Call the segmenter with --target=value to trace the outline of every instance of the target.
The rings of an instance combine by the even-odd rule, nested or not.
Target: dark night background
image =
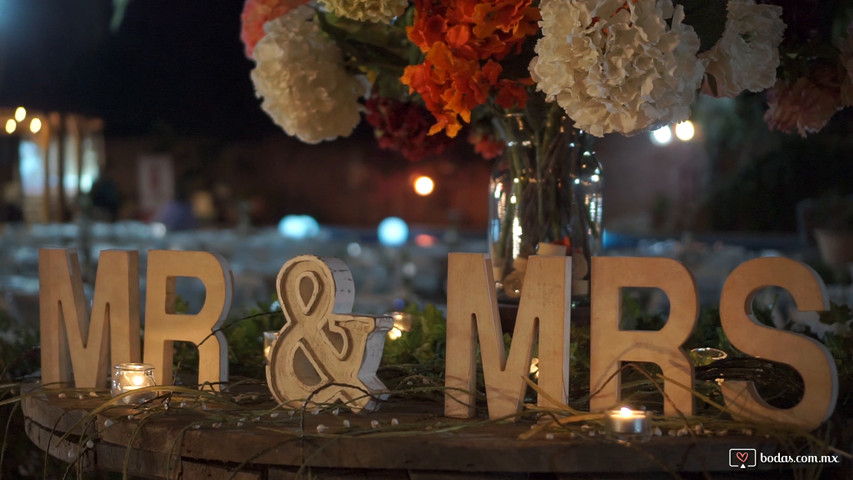
[[[104,118],[107,135],[142,135],[166,128],[174,134],[239,138],[273,132],[278,130],[260,109],[249,78],[252,62],[245,57],[239,37],[242,0],[130,0],[119,23],[111,30],[114,11],[113,0],[0,0],[0,105],[13,108],[22,104],[33,110],[73,112]]]

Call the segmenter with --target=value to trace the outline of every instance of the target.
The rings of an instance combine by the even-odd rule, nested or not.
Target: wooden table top
[[[713,479],[736,475],[739,480],[766,477],[767,471],[738,471],[728,466],[729,448],[774,449],[770,439],[756,436],[661,436],[642,443],[622,444],[600,433],[579,435],[560,431],[538,434],[524,440],[518,437],[537,425],[532,418],[510,423],[483,419],[461,420],[443,417],[439,401],[391,399],[378,412],[356,415],[344,410],[302,411],[277,410],[268,393],[231,397],[239,406],[173,396],[166,411],[161,400],[155,400],[149,410],[118,406],[103,408],[111,399],[109,391],[33,389],[22,398],[27,434],[37,446],[67,463],[78,462],[82,468],[126,472],[133,476],[160,478],[227,478],[250,479],[331,478],[437,479],[447,478],[561,478],[582,474],[582,478],[629,478],[657,472],[680,472],[690,478],[714,471]]]

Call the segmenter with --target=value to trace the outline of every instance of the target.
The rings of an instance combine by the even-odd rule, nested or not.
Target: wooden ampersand
[[[379,409],[379,401],[387,398],[386,387],[375,375],[381,358],[386,334],[393,326],[393,318],[386,316],[359,316],[351,314],[354,295],[354,283],[349,268],[340,259],[305,255],[293,258],[282,267],[277,278],[277,292],[286,322],[271,350],[269,363],[266,370],[269,388],[279,402],[300,406],[307,400],[317,404],[325,404],[342,401],[354,411]]]

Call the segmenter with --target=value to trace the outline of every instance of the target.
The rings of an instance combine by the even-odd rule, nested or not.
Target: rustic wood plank
[[[333,476],[343,471],[356,476],[367,471],[372,479],[378,471],[392,480],[405,472],[419,480],[448,472],[486,476],[490,478],[536,473],[591,474],[641,474],[657,472],[665,467],[677,472],[728,472],[728,451],[733,445],[775,453],[776,444],[765,438],[738,436],[685,438],[664,436],[630,446],[621,445],[600,436],[575,438],[558,432],[551,439],[541,436],[519,441],[518,436],[529,430],[532,422],[524,419],[515,423],[484,422],[480,424],[441,416],[443,406],[437,402],[389,401],[381,411],[366,415],[305,412],[304,434],[300,436],[300,415],[265,416],[256,422],[233,412],[174,407],[144,420],[144,413],[128,418],[129,407],[112,409],[98,415],[94,424],[100,437],[95,443],[94,467],[152,477],[174,478],[181,469],[201,477],[239,470],[244,473],[285,479],[302,466]],[[60,399],[55,395],[30,395],[22,404],[35,444],[48,449],[45,434],[62,435],[51,427],[64,416],[76,417],[101,405],[105,399],[89,397]],[[51,453],[59,458],[78,452],[65,445]],[[133,436],[129,460],[125,465],[128,444]],[[317,425],[326,425],[323,435],[317,433]],[[230,420],[221,414],[234,414]]]

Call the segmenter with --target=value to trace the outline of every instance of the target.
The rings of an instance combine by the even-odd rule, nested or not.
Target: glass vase
[[[527,261],[529,255],[573,255],[572,305],[589,303],[589,257],[599,253],[601,248],[602,179],[601,168],[591,148],[591,136],[571,126],[569,119],[559,111],[552,109],[540,118],[526,113],[511,113],[495,119],[495,127],[505,144],[505,151],[495,162],[490,183],[488,238],[499,304],[517,304],[522,294]]]

